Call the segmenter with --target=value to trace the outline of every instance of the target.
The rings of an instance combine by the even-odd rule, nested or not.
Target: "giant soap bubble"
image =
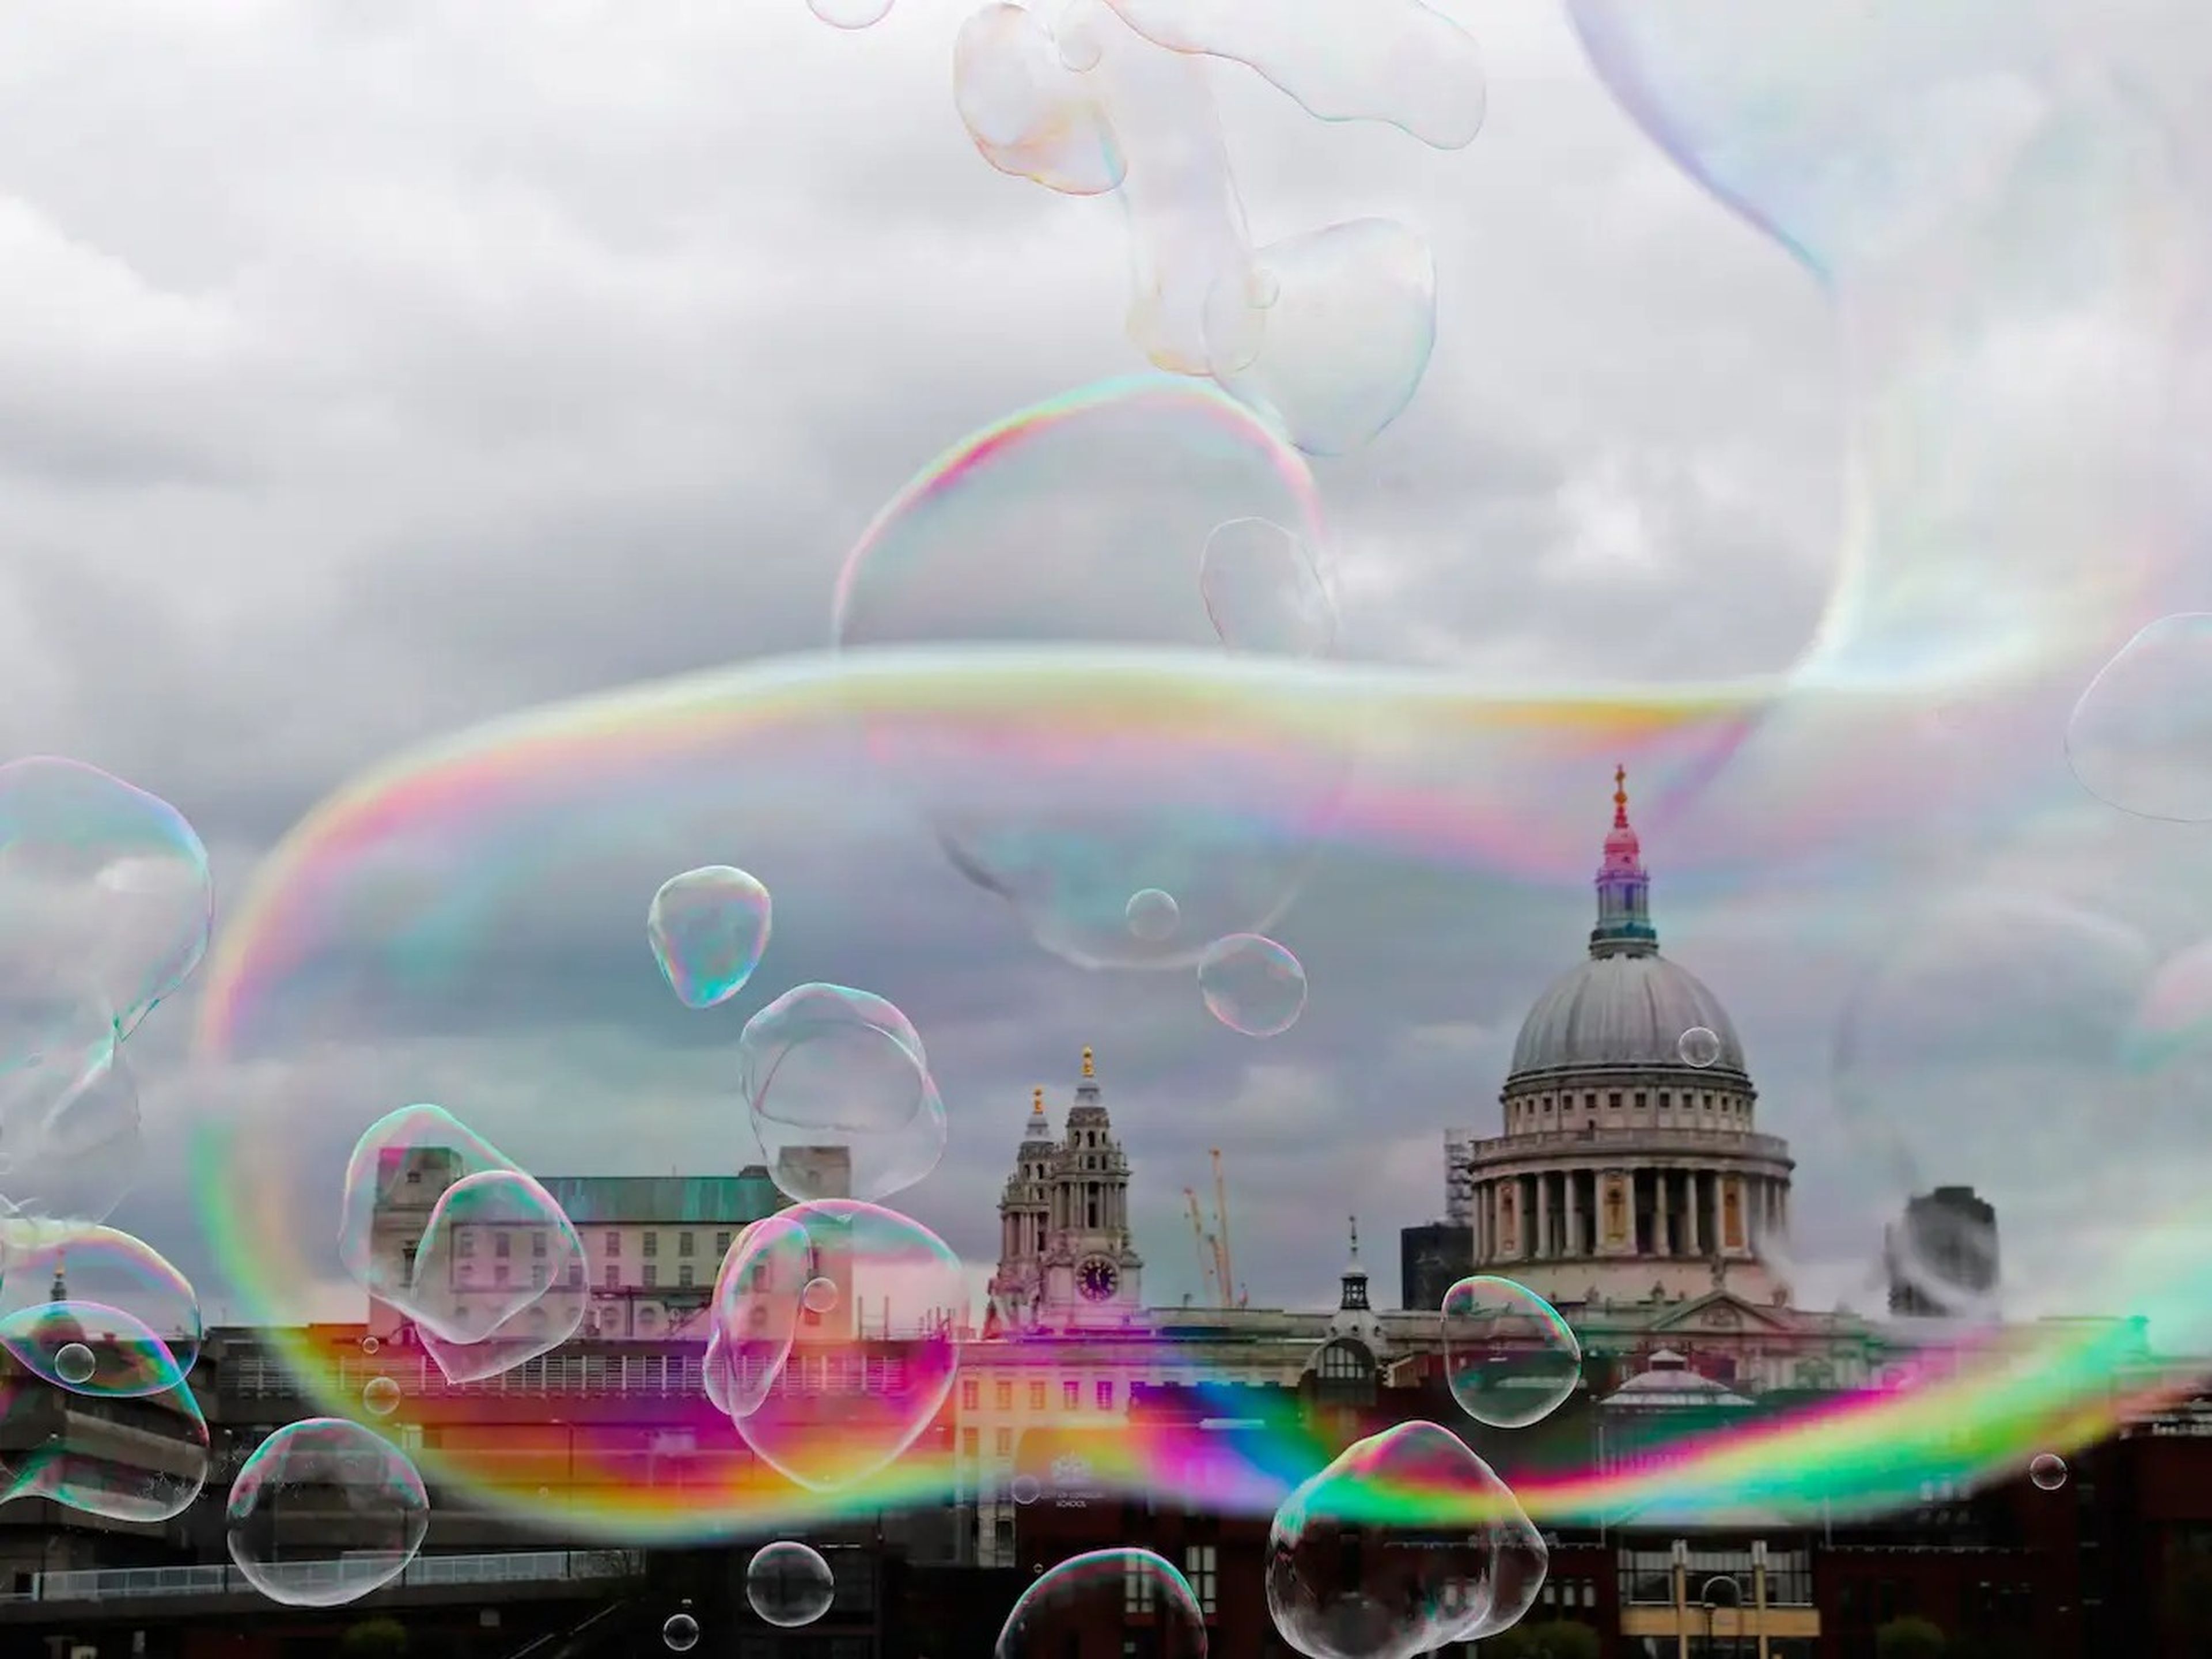
[[[246,1460],[234,1481],[226,1507],[228,1550],[240,1573],[264,1595],[285,1605],[324,1607],[349,1603],[395,1579],[414,1558],[428,1528],[428,1498],[419,1475],[404,1454],[367,1427],[340,1419],[317,1419],[289,1425],[272,1434]]]

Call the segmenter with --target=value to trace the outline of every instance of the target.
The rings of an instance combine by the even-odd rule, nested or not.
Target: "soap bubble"
[[[391,1376],[380,1375],[369,1379],[363,1388],[362,1400],[365,1408],[374,1416],[388,1416],[397,1409],[402,1400],[402,1391],[398,1382]]]
[[[118,1040],[129,1035],[149,1011],[187,979],[207,948],[212,914],[212,888],[204,848],[185,819],[166,803],[88,764],[40,756],[0,765],[0,915],[6,944],[0,947],[0,979],[64,963],[98,992]],[[15,1051],[0,1054],[2,1066],[46,1052],[45,1046],[22,1047],[27,1033],[10,1032]]]
[[[1010,1494],[1017,1504],[1024,1506],[1036,1503],[1042,1495],[1042,1482],[1033,1474],[1017,1474],[1010,1484]]]
[[[2029,1474],[2033,1486],[2043,1491],[2056,1491],[2064,1485],[2068,1478],[2068,1469],[2063,1459],[2054,1454],[2044,1453],[2034,1456],[2029,1466]]]
[[[716,1006],[740,990],[752,975],[768,944],[772,927],[772,907],[769,891],[749,873],[724,865],[694,869],[672,878],[658,890],[648,909],[647,933],[654,957],[672,988],[686,1006],[696,1009]]]
[[[1721,1057],[1723,1045],[1717,1035],[1706,1026],[1693,1026],[1686,1030],[1679,1040],[1678,1051],[1680,1059],[1687,1065],[1701,1069],[1713,1066]]]
[[[210,1469],[210,1440],[207,1425],[191,1388],[181,1382],[162,1394],[102,1397],[95,1411],[84,1410],[81,1394],[21,1372],[0,1378],[0,1500],[41,1497],[85,1513],[129,1522],[159,1523],[184,1513],[199,1498]],[[94,1386],[103,1356],[95,1350]]]
[[[891,1195],[926,1176],[941,1159],[947,1135],[945,1113],[915,1027],[894,1005],[869,993],[813,982],[787,992],[748,1020],[738,1042],[740,1087],[778,1188],[796,1200],[857,1198],[868,1202]]]
[[[1065,40],[1056,41],[1029,9],[1012,3],[987,3],[969,16],[955,37],[953,80],[956,109],[980,153],[1001,172],[1028,178],[1064,194],[1086,197],[1112,191],[1120,185],[1127,169],[1102,109],[1076,77],[1097,64],[1096,30],[1081,36],[1093,50],[1087,64],[1070,63]]]
[[[1146,39],[1175,52],[1211,54],[1246,64],[1322,121],[1372,120],[1395,125],[1432,148],[1454,150],[1471,143],[1480,130],[1486,109],[1486,78],[1474,39],[1447,16],[1417,0],[1349,4],[1341,0],[1225,0],[1198,6],[1178,0],[1110,0],[1123,21]]]
[[[1180,922],[1180,909],[1172,896],[1158,888],[1145,888],[1130,896],[1125,913],[1129,931],[1135,938],[1150,942],[1163,940],[1174,934]]]
[[[1206,610],[1223,643],[1230,647],[1290,656],[1325,657],[1334,646],[1335,611],[1307,550],[1292,533],[1266,520],[1247,518],[1218,526],[1207,538],[1201,555],[1200,582]]]
[[[1080,75],[1096,68],[1103,58],[1103,45],[1100,31],[1106,22],[1102,12],[1102,0],[1066,0],[1052,25],[1052,38],[1060,62],[1066,68]]]
[[[137,1082],[109,1032],[79,1047],[67,1046],[0,1070],[0,1202],[12,1216],[64,1223],[97,1223],[109,1215],[136,1183],[143,1159],[143,1121]]]
[[[0,1227],[7,1248],[0,1284],[0,1342],[35,1370],[46,1369],[34,1356],[44,1307],[67,1304],[115,1311],[125,1316],[127,1329],[116,1332],[117,1352],[110,1357],[98,1318],[86,1320],[95,1354],[101,1358],[100,1382],[88,1392],[149,1394],[166,1392],[196,1364],[204,1339],[203,1313],[196,1291],[182,1273],[158,1251],[137,1237],[105,1225],[15,1222]],[[15,1346],[17,1335],[29,1338],[24,1349]],[[160,1351],[158,1358],[143,1351],[149,1342]]]
[[[1545,1545],[1505,1484],[1462,1441],[1434,1424],[1415,1421],[1360,1441],[1293,1491],[1279,1507],[1271,1527],[1266,1590],[1269,1613],[1285,1641],[1311,1659],[1400,1659],[1496,1633],[1518,1620],[1535,1599],[1548,1565]]]
[[[558,1346],[581,1327],[589,1294],[581,1279],[585,1256],[574,1229],[548,1192],[492,1146],[436,1105],[416,1104],[388,1114],[363,1133],[347,1164],[339,1234],[339,1260],[362,1288],[414,1322],[418,1340],[451,1382],[481,1380]],[[411,1265],[392,1238],[378,1239],[374,1225],[379,1197],[412,1180],[431,1206]],[[521,1253],[498,1259],[495,1244],[501,1237]]]
[[[1203,323],[1209,370],[1227,390],[1276,424],[1300,450],[1310,455],[1343,456],[1370,442],[1404,411],[1419,386],[1433,353],[1436,331],[1436,274],[1433,256],[1425,239],[1395,221],[1365,217],[1291,237],[1256,250],[1257,266],[1234,265],[1218,275],[1206,298]]]
[[[60,1348],[54,1358],[54,1372],[60,1381],[73,1388],[90,1381],[96,1369],[96,1362],[91,1349],[81,1342],[70,1342]]]
[[[1040,1576],[1024,1591],[1012,1607],[994,1645],[994,1659],[1043,1659],[1084,1650],[1104,1633],[1121,1632],[1121,1647],[1138,1640],[1154,1659],[1203,1659],[1207,1649],[1205,1615],[1188,1582],[1170,1562],[1153,1552],[1135,1547],[1093,1550],[1061,1562]]]
[[[802,1306],[806,1312],[827,1315],[837,1307],[840,1292],[835,1282],[826,1279],[816,1278],[808,1282],[802,1295]]]
[[[1279,1035],[1294,1024],[1305,1006],[1308,988],[1304,969],[1296,957],[1281,945],[1255,934],[1238,934],[1215,941],[1199,966],[1199,982],[1207,1009],[1224,1024],[1243,1034],[1261,1038]]]
[[[1473,1418],[1492,1427],[1517,1429],[1539,1422],[1571,1395],[1580,1377],[1581,1348],[1567,1322],[1544,1298],[1510,1279],[1481,1274],[1462,1279],[1445,1293],[1441,1311],[1442,1341],[1449,1384],[1455,1401]]]
[[[700,1638],[700,1628],[695,1618],[688,1613],[679,1613],[668,1617],[662,1627],[662,1638],[665,1645],[672,1651],[685,1652],[696,1646]]]
[[[850,1200],[799,1203],[747,1229],[733,1243],[718,1279],[713,1310],[733,1419],[740,1435],[757,1455],[789,1479],[817,1492],[845,1488],[891,1463],[934,1419],[954,1384],[958,1356],[952,1333],[969,1299],[961,1261],[934,1232],[894,1212]],[[881,1389],[825,1388],[813,1379],[884,1366]],[[838,1290],[835,1307],[825,1314],[805,1308],[805,1287],[825,1278]],[[795,1333],[804,1331],[808,1366],[805,1376],[786,1369]]]
[[[860,538],[839,578],[835,635],[841,647],[1084,643],[1218,652],[1221,640],[1194,573],[1218,526],[1252,518],[1279,526],[1307,550],[1327,542],[1310,470],[1272,430],[1225,394],[1189,381],[1147,377],[1090,388],[1022,411],[961,441],[908,484]],[[1228,701],[1189,707],[1176,745],[1128,743],[1110,725],[1074,742],[1066,706],[1039,698],[980,724],[867,705],[860,716],[875,762],[936,832],[956,870],[1014,908],[1039,944],[1082,967],[1190,967],[1209,939],[1272,926],[1296,896],[1344,796],[1348,757],[1291,769],[1254,746]],[[1127,926],[1129,896],[1148,886],[1172,892],[1185,920],[1173,939],[1146,940]]]
[[[749,1605],[762,1620],[781,1627],[792,1628],[811,1624],[830,1609],[835,1596],[835,1577],[823,1557],[805,1543],[787,1540],[772,1543],[757,1552],[748,1565],[744,1589]]]
[[[179,1387],[184,1375],[162,1340],[130,1311],[72,1299],[25,1306],[0,1319],[0,1346],[26,1370],[73,1393],[133,1399],[164,1394]]]
[[[2068,761],[2081,786],[2107,804],[2141,817],[2185,822],[2212,822],[2212,614],[2169,616],[2144,627],[2097,675],[2080,697],[2064,734]]]
[[[423,1484],[410,1460],[378,1435],[349,1421],[323,1417],[289,1425],[270,1435],[245,1462],[234,1481],[226,1508],[228,1551],[241,1573],[263,1595],[284,1605],[321,1607],[349,1603],[397,1578],[413,1559],[428,1529],[428,1500]]]
[[[837,28],[852,31],[868,27],[881,21],[891,8],[892,0],[808,0],[809,9],[817,19]]]

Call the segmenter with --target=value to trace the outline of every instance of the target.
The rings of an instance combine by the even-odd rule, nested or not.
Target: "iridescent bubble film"
[[[1310,1659],[1401,1659],[1504,1629],[1534,1601],[1545,1571],[1546,1547],[1509,1488],[1465,1443],[1435,1425],[1416,1420],[1358,1442],[1285,1498],[1270,1528],[1266,1584],[1268,1613],[1285,1639]]]
[[[1206,610],[1224,644],[1232,648],[1292,656],[1327,656],[1334,641],[1335,612],[1309,550],[1291,532],[1266,520],[1247,518],[1220,525],[1207,537],[1200,556],[1199,580]]]
[[[2029,1465],[2030,1480],[2038,1489],[2047,1492],[2057,1491],[2066,1483],[2069,1472],[2064,1461],[2055,1454],[2045,1453],[2036,1456]]]
[[[714,1307],[732,1419],[744,1443],[768,1464],[799,1486],[821,1492],[847,1489],[886,1468],[927,1430],[952,1390],[960,1357],[954,1328],[969,1299],[959,1258],[930,1230],[892,1211],[862,1202],[831,1200],[794,1205],[733,1244]],[[884,1368],[879,1388],[860,1391],[830,1380],[862,1375],[872,1357]],[[805,1287],[824,1279],[838,1291],[830,1312],[805,1307]]]
[[[156,1370],[175,1373],[137,1392],[162,1392],[196,1364],[204,1334],[203,1312],[197,1292],[179,1270],[153,1246],[132,1235],[107,1226],[18,1221],[0,1225],[0,1332],[19,1316],[45,1304],[78,1302],[117,1310],[127,1316],[134,1331],[143,1331],[157,1340],[167,1358]]]
[[[143,1172],[144,1129],[137,1079],[100,1015],[99,1034],[58,1043],[49,1052],[0,1071],[0,1196],[9,1215],[66,1225],[105,1220],[138,1183]],[[106,1005],[86,1003],[82,1012]]]
[[[1255,934],[1239,934],[1215,941],[1199,963],[1198,981],[1206,1006],[1222,1024],[1247,1036],[1266,1037],[1279,1035],[1294,1024],[1307,1003],[1308,984],[1304,967],[1290,951],[1273,940]]]
[[[19,1371],[0,1381],[0,1498],[42,1498],[88,1515],[128,1522],[158,1523],[181,1515],[199,1498],[210,1470],[209,1425],[189,1385],[180,1382],[161,1393],[101,1400],[96,1414],[73,1403],[86,1397],[54,1381]],[[128,1455],[118,1455],[118,1429],[130,1435]],[[92,1381],[100,1379],[98,1352]]]
[[[415,1557],[428,1531],[430,1505],[422,1480],[407,1458],[378,1434],[343,1419],[315,1419],[289,1425],[268,1437],[247,1458],[233,1480],[226,1507],[227,1543],[232,1562],[253,1587],[270,1600],[290,1606],[327,1607],[355,1601],[398,1577]]]
[[[768,890],[748,872],[725,865],[694,869],[670,879],[657,890],[647,912],[647,935],[656,961],[672,990],[687,1006],[703,1009],[725,1001],[744,986],[757,965],[772,932],[772,902]]]
[[[805,1543],[786,1540],[769,1544],[755,1553],[745,1568],[744,1587],[747,1603],[761,1619],[780,1628],[794,1628],[813,1623],[829,1611],[836,1594],[835,1577],[824,1557]]]
[[[669,1616],[664,1622],[661,1631],[662,1643],[671,1652],[687,1652],[697,1645],[701,1633],[698,1623],[692,1614],[679,1613]]]
[[[915,1183],[937,1166],[946,1140],[945,1111],[928,1069],[921,1037],[902,1012],[881,997],[840,986],[813,982],[785,993],[747,1022],[738,1043],[738,1085],[776,1186],[794,1200],[885,1198]]]
[[[1717,1034],[1706,1026],[1692,1026],[1684,1031],[1678,1043],[1678,1054],[1684,1063],[1700,1069],[1709,1068],[1717,1063],[1723,1054],[1723,1043]]]
[[[1060,1562],[1036,1578],[1016,1601],[994,1646],[994,1659],[1037,1659],[1066,1652],[1103,1632],[1121,1632],[1124,1643],[1141,1638],[1162,1659],[1203,1659],[1207,1650],[1206,1618],[1186,1577],[1159,1554],[1137,1547],[1092,1550]]]
[[[1172,895],[1157,888],[1146,888],[1132,895],[1124,912],[1130,933],[1139,939],[1157,943],[1170,937],[1180,925],[1181,911]]]
[[[2097,673],[2074,709],[2064,734],[2069,763],[2083,788],[2113,807],[2148,817],[2195,823],[2212,820],[2212,615],[2190,614],[2164,617],[2148,625]]]
[[[1571,1395],[1581,1379],[1582,1349],[1566,1320],[1544,1298],[1512,1279],[1484,1275],[1463,1279],[1446,1291],[1441,1311],[1443,1364],[1453,1398],[1475,1420],[1502,1430],[1525,1428],[1544,1419]]]

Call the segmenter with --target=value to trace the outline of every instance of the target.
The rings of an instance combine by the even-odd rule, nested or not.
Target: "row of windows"
[[[515,1253],[514,1242],[519,1233],[530,1240],[530,1255],[542,1259],[549,1255],[549,1231],[544,1229],[484,1228],[463,1226],[456,1232],[455,1253],[462,1257],[476,1255],[477,1236],[487,1232],[492,1240],[492,1255],[500,1260],[508,1259]],[[674,1254],[681,1259],[696,1256],[698,1235],[690,1230],[676,1232]],[[622,1255],[622,1233],[611,1228],[603,1233],[603,1255],[611,1258]],[[661,1231],[648,1230],[642,1236],[641,1254],[648,1259],[659,1256]],[[734,1236],[731,1229],[715,1231],[712,1253],[718,1261],[727,1254]]]
[[[672,1288],[687,1289],[697,1287],[696,1272],[692,1265],[679,1265]],[[489,1283],[495,1286],[507,1286],[511,1281],[511,1268],[507,1262],[494,1263]],[[623,1283],[621,1267],[611,1262],[602,1269],[602,1288],[618,1288]],[[658,1265],[649,1262],[643,1265],[640,1282],[643,1289],[660,1288]],[[463,1264],[457,1271],[455,1282],[465,1289],[483,1282],[477,1278],[472,1264]],[[535,1287],[544,1289],[549,1282],[548,1267],[542,1262],[532,1265],[530,1283]],[[584,1282],[584,1267],[581,1262],[571,1262],[565,1277],[569,1286],[580,1286]]]
[[[1218,1547],[1212,1544],[1188,1545],[1183,1552],[1182,1572],[1205,1617],[1210,1620],[1218,1615]],[[1159,1583],[1133,1555],[1124,1568],[1124,1615],[1128,1618],[1141,1618],[1156,1612]]]
[[[973,1376],[962,1379],[961,1409],[971,1413],[980,1410],[981,1382]],[[1063,1379],[1060,1385],[1060,1407],[1073,1412],[1081,1408],[1081,1384],[1077,1379]],[[1028,1410],[1041,1413],[1048,1407],[1048,1382],[1039,1378],[1028,1382]],[[1011,1380],[1000,1379],[994,1386],[994,1409],[1001,1413],[1014,1410],[1014,1385]],[[1096,1409],[1111,1411],[1115,1405],[1115,1383],[1108,1378],[1096,1381],[1093,1395]]]
[[[1527,1122],[1542,1115],[1573,1111],[1575,1103],[1572,1094],[1554,1097],[1550,1095],[1509,1103],[1509,1121]],[[1685,1092],[1681,1103],[1682,1110],[1716,1113],[1724,1118],[1748,1116],[1749,1101],[1724,1095],[1717,1097],[1709,1091],[1698,1097]],[[1633,1109],[1647,1110],[1650,1100],[1649,1091],[1607,1091],[1607,1108],[1611,1110],[1621,1109],[1632,1094]],[[1670,1090],[1657,1092],[1657,1109],[1662,1112],[1674,1110],[1674,1097]],[[1595,1113],[1599,1108],[1599,1096],[1595,1091],[1583,1094],[1583,1109]]]

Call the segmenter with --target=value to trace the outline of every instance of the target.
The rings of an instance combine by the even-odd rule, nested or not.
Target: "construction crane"
[[[1211,1148],[1214,1187],[1212,1225],[1209,1228],[1194,1190],[1186,1187],[1183,1191],[1200,1269],[1202,1288],[1212,1300],[1210,1305],[1223,1308],[1248,1305],[1249,1294],[1236,1287],[1229,1239],[1224,1175],[1221,1152]]]
[[[1232,1273],[1224,1168],[1221,1151],[1218,1147],[1211,1149],[1214,1189],[1214,1231],[1213,1247],[1224,1306],[1227,1306],[1236,1282]],[[1237,1305],[1243,1306],[1247,1299],[1240,1295]]]
[[[1221,1294],[1218,1288],[1218,1243],[1206,1228],[1194,1189],[1186,1187],[1182,1190],[1186,1201],[1200,1272],[1200,1289],[1207,1297],[1215,1298],[1206,1305],[1221,1305]]]

